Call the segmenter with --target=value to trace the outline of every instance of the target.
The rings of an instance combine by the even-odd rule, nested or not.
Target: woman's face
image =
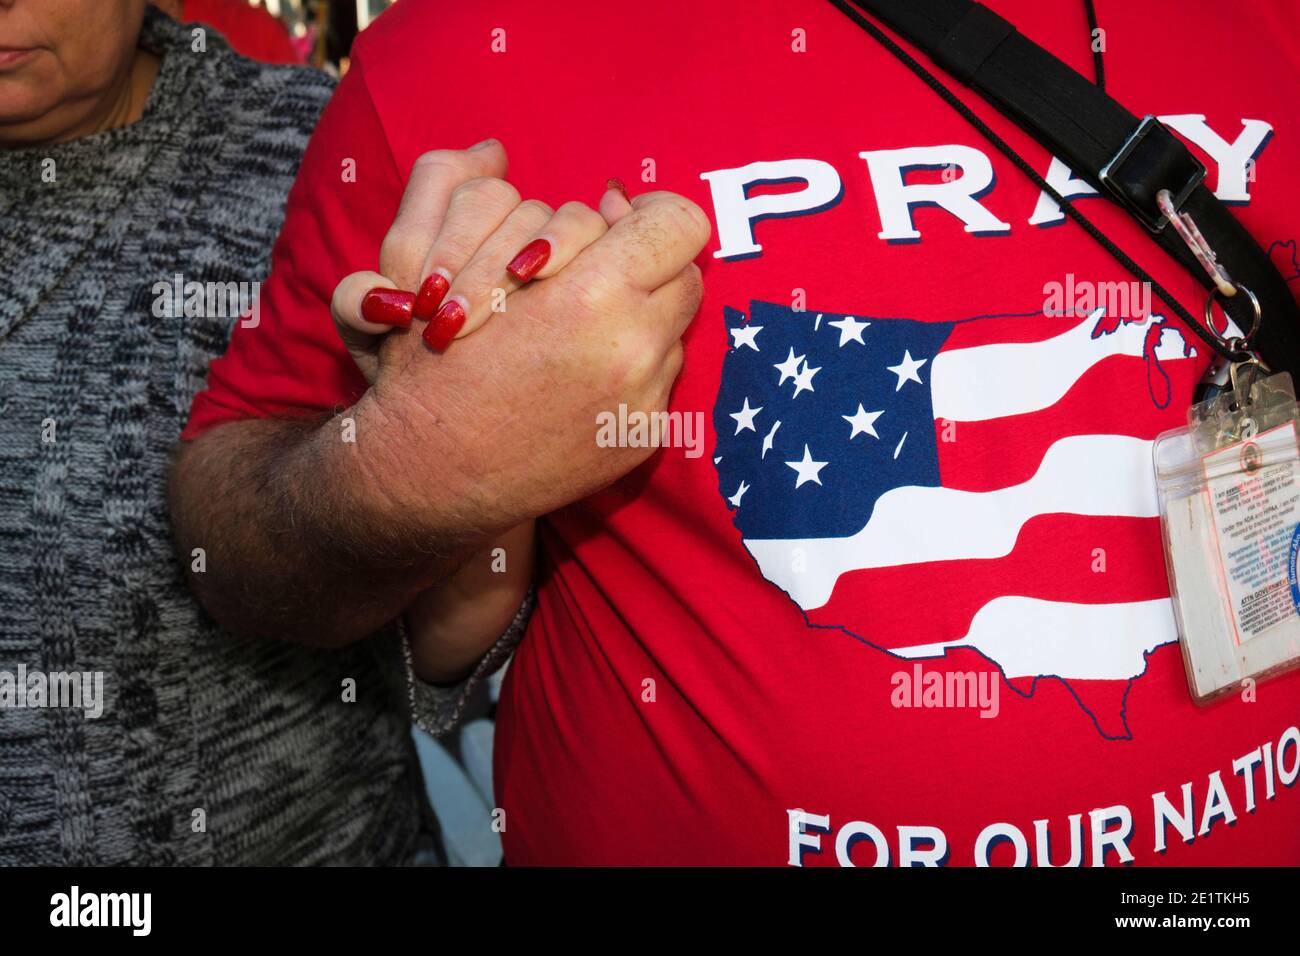
[[[114,98],[125,83],[135,52],[146,0],[0,0],[0,140],[41,142],[66,138],[67,133],[93,123],[98,112],[112,109]]]

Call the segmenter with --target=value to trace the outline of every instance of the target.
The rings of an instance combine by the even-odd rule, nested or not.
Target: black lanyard
[[[856,0],[856,5],[881,18],[1060,157],[1076,173],[1143,222],[1158,243],[1207,287],[1212,286],[1193,254],[1155,207],[1154,195],[1162,186],[1171,189],[1179,209],[1190,212],[1237,282],[1255,293],[1218,300],[1248,337],[1227,342],[1194,318],[1173,296],[1064,197],[938,79],[846,0],[829,1],[895,56],[973,126],[1127,270],[1145,284],[1208,347],[1228,360],[1245,361],[1257,347],[1276,371],[1300,372],[1300,309],[1265,252],[1201,182],[1205,167],[1152,116],[1141,122],[1105,93],[1101,59],[1095,58],[1099,81],[1095,85],[1017,32],[1007,21],[971,0]],[[1271,321],[1262,325],[1252,307],[1262,301]]]

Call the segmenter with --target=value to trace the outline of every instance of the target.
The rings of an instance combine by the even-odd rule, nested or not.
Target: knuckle
[[[671,232],[695,245],[703,247],[711,233],[711,224],[705,212],[695,203],[683,196],[673,193],[664,193],[647,207],[647,211],[663,218]]]
[[[457,231],[440,236],[433,258],[435,264],[448,269],[455,273],[471,261],[478,248],[477,240],[464,232]]]
[[[656,379],[663,362],[662,354],[659,344],[635,325],[630,323],[619,331],[608,352],[607,365],[608,379],[607,384],[610,392],[622,398],[630,393],[639,394],[645,390],[646,385]]]
[[[388,232],[381,243],[379,259],[381,273],[399,279],[405,279],[412,268],[418,269],[423,259],[424,252],[417,231],[402,229],[393,229]]]
[[[474,205],[492,206],[519,205],[520,195],[514,186],[504,180],[493,177],[475,177],[457,186],[453,192],[453,197]]]
[[[563,204],[557,211],[556,215],[571,220],[581,226],[588,227],[598,224],[603,227],[606,222],[597,210],[580,201],[570,201]]]
[[[608,310],[617,300],[619,293],[619,284],[602,269],[584,268],[567,277],[570,284],[569,295],[578,308],[585,311],[599,313]]]
[[[519,204],[518,211],[525,215],[531,219],[544,221],[550,218],[554,215],[553,209],[546,203],[537,199],[528,199]]]
[[[465,152],[461,151],[445,149],[436,149],[424,153],[417,157],[413,164],[413,169],[418,168],[424,171],[432,169],[443,170],[453,173],[463,173],[471,168],[471,161]]]
[[[663,217],[652,214],[649,207],[631,214],[637,218],[630,220],[627,229],[627,240],[637,258],[658,265],[668,251],[673,239],[671,230]]]
[[[634,201],[638,208],[643,208],[661,201],[667,197],[675,195],[669,191],[660,189],[661,190],[652,190],[639,194]]]

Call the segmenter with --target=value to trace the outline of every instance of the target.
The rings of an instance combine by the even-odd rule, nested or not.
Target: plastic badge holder
[[[1249,393],[1249,401],[1239,405],[1240,394],[1231,391],[1191,407],[1188,427],[1164,433],[1154,443],[1154,457],[1166,563],[1187,678],[1193,698],[1201,705],[1236,690],[1248,679],[1261,680],[1300,665],[1300,590],[1296,583],[1296,559],[1300,546],[1300,443],[1297,438],[1300,416],[1290,375],[1285,373],[1238,383]]]

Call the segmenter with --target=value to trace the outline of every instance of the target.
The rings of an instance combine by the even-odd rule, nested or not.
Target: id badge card
[[[1289,374],[1279,374],[1240,383],[1237,389],[1191,407],[1188,427],[1161,434],[1154,444],[1154,455],[1166,564],[1188,684],[1194,700],[1203,704],[1240,688],[1247,679],[1261,680],[1300,665],[1300,585],[1297,581],[1297,558],[1300,554],[1300,414]]]

